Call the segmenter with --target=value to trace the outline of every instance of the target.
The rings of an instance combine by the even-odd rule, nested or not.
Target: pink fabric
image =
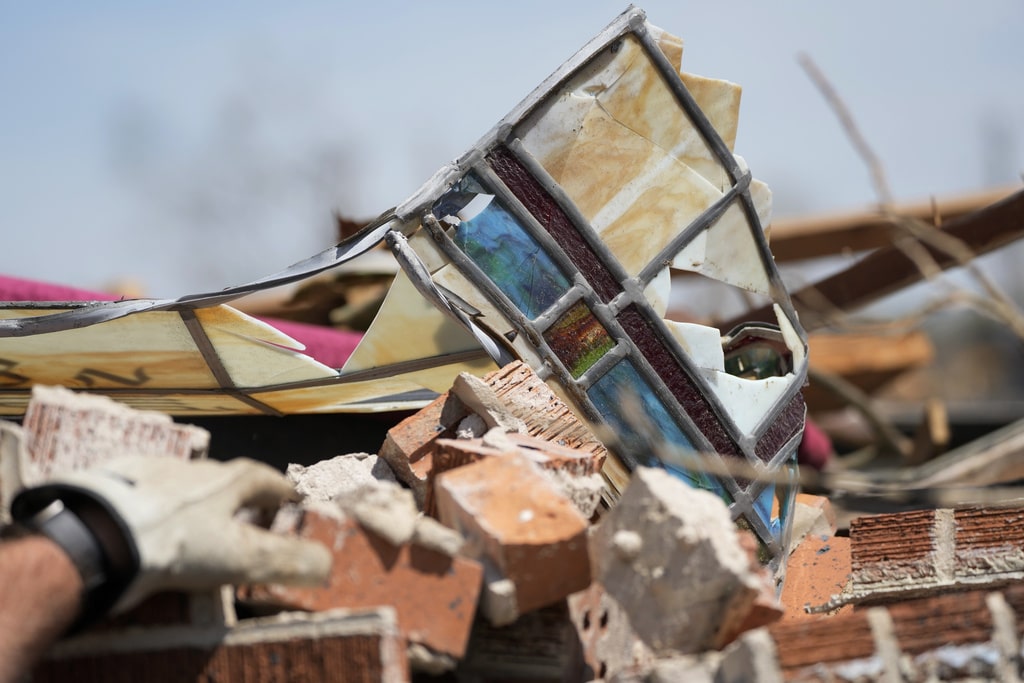
[[[362,335],[356,332],[342,331],[322,326],[268,318],[258,318],[305,345],[305,354],[330,367],[340,368],[352,353]],[[0,275],[0,301],[52,302],[57,301],[109,301],[118,299],[114,295],[43,282]]]
[[[833,446],[830,439],[826,433],[811,420],[806,419],[803,438],[798,448],[798,463],[809,466],[820,471],[824,468],[831,458],[833,451]]]

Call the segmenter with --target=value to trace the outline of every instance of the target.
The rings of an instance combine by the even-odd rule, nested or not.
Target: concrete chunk
[[[769,580],[743,547],[724,503],[716,495],[692,488],[662,469],[638,468],[620,500],[595,529],[591,539],[591,554],[596,577],[627,613],[634,630],[656,654],[695,653],[720,647],[737,634],[741,625],[754,626],[748,622]]]

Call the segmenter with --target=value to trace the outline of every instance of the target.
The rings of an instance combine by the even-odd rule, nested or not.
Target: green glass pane
[[[591,367],[606,353],[614,347],[615,343],[604,327],[594,316],[585,303],[581,301],[576,304],[558,319],[544,334],[544,338],[553,351],[569,371],[573,378],[578,378]]]

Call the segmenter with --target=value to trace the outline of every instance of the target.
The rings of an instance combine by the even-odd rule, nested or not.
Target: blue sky
[[[156,297],[230,286],[274,271],[332,243],[331,211],[367,219],[406,198],[439,166],[460,154],[556,67],[626,7],[624,3],[593,0],[588,2],[278,3],[19,3],[2,1],[0,31],[0,227],[4,236],[3,272],[93,288],[120,277],[136,278]],[[744,90],[737,150],[775,191],[777,215],[859,208],[876,201],[867,171],[844,137],[837,120],[796,62],[798,52],[810,54],[838,90],[884,163],[896,198],[913,200],[1019,181],[1024,165],[1024,43],[1016,35],[1024,24],[1024,3],[1014,0],[827,3],[775,2],[702,3],[658,0],[642,4],[651,22],[684,38],[686,70],[740,83]]]

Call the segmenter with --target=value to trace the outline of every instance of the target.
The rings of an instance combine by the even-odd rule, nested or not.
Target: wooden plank
[[[893,216],[917,219],[938,226],[1000,201],[1021,188],[1017,186],[993,189],[959,196],[897,205],[885,215],[878,209],[842,214],[832,214],[805,216],[774,220],[771,227],[771,249],[776,262],[783,262],[815,258],[849,252],[859,252],[889,246],[897,229]]]
[[[793,303],[806,330],[812,330],[827,325],[836,313],[845,313],[864,306],[921,280],[923,276],[913,261],[897,247],[889,246],[875,251],[847,269],[792,294]],[[949,222],[942,226],[941,232],[959,240],[977,257],[1011,243],[1024,236],[1024,191],[1020,191],[992,205]],[[720,329],[728,330],[741,323],[749,321],[776,322],[772,307],[766,306],[748,312],[719,325]],[[929,246],[924,246],[940,268],[947,269],[959,264],[954,257]]]

